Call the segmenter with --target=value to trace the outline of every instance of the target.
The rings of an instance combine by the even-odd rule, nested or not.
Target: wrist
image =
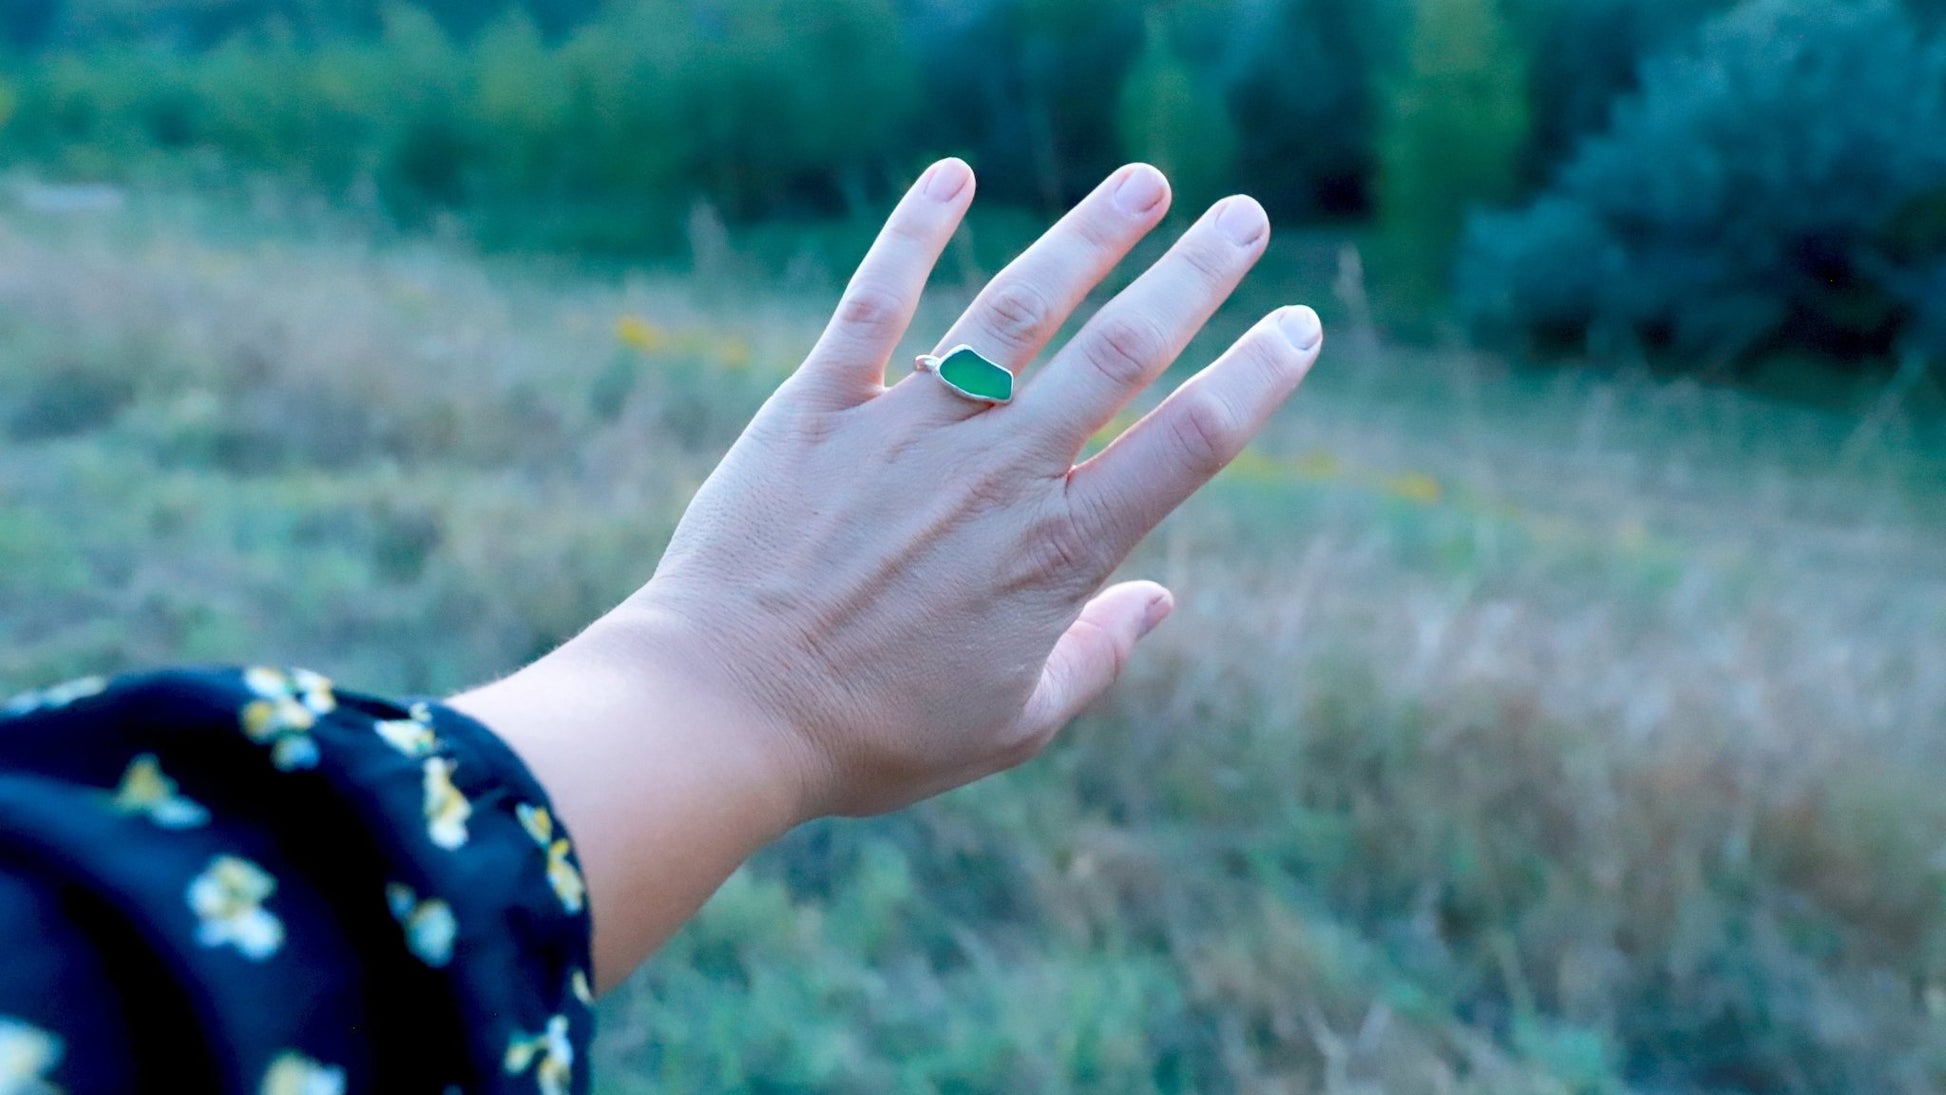
[[[545,788],[575,845],[587,882],[593,917],[596,979],[604,988],[621,980],[694,913],[723,880],[755,852],[808,816],[807,770],[789,740],[692,650],[680,628],[649,614],[620,610],[542,659],[501,681],[453,698],[449,703],[490,727],[513,748]]]
[[[639,733],[653,733],[688,741],[721,759],[724,772],[748,798],[760,800],[778,835],[821,814],[821,766],[789,718],[771,709],[748,681],[748,673],[710,637],[697,634],[696,625],[676,613],[630,603],[609,613],[554,654],[570,660],[611,681],[625,694]]]

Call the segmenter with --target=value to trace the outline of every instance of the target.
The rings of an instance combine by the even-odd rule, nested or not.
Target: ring
[[[941,355],[921,355],[918,359],[918,369],[935,374],[952,392],[963,398],[989,406],[1006,404],[1013,399],[1015,377],[1011,371],[987,359],[969,346],[960,345]]]

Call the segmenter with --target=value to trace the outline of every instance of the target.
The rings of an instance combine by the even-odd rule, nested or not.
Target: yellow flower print
[[[41,710],[51,710],[65,707],[72,703],[102,693],[107,687],[106,677],[90,676],[50,687],[19,694],[0,707],[0,716],[18,716]]]
[[[190,882],[187,891],[188,904],[200,921],[197,940],[206,947],[233,946],[246,957],[260,962],[279,950],[285,933],[281,921],[261,905],[277,888],[276,880],[254,862],[235,856],[222,855],[213,858],[206,870]]]
[[[412,718],[377,721],[374,727],[379,736],[400,752],[409,757],[420,758],[432,754],[440,744],[427,718],[420,718],[423,707],[415,706]]]
[[[284,1051],[274,1059],[264,1075],[259,1088],[260,1095],[343,1095],[346,1089],[346,1078],[343,1068],[323,1064],[294,1051]]]
[[[504,1064],[507,1075],[520,1075],[533,1068],[537,1085],[542,1095],[567,1095],[571,1087],[573,1058],[573,1048],[568,1036],[568,1022],[565,1016],[556,1016],[550,1019],[545,1032],[531,1037],[514,1036],[507,1051]]]
[[[268,668],[251,668],[244,673],[244,682],[258,698],[247,704],[241,714],[242,728],[252,740],[271,745],[273,765],[284,771],[314,767],[318,758],[316,745],[309,733],[318,717],[335,709],[336,701],[327,678],[307,670],[282,671]]]
[[[431,756],[425,760],[423,781],[424,795],[424,810],[430,837],[436,845],[450,850],[462,847],[468,840],[467,822],[472,812],[471,804],[452,782],[451,777],[456,764],[452,759]]]
[[[586,972],[580,969],[575,969],[571,975],[570,980],[571,990],[576,999],[586,1006],[592,1007],[595,1003],[595,998]]]
[[[451,958],[457,930],[456,920],[449,903],[439,899],[420,900],[413,888],[403,883],[391,883],[386,888],[387,902],[404,931],[408,950],[428,965],[437,968],[446,966]]]
[[[178,829],[200,826],[208,821],[207,809],[179,794],[177,783],[162,772],[158,758],[152,754],[141,754],[130,763],[114,795],[113,804],[121,812],[143,814],[161,828]]]
[[[61,1089],[47,1080],[47,1073],[59,1064],[66,1051],[62,1039],[33,1025],[8,1017],[0,1016],[0,1091],[12,1095],[56,1095]]]
[[[568,857],[571,849],[570,843],[565,837],[555,840],[552,817],[546,809],[523,803],[516,807],[516,813],[522,824],[546,853],[548,879],[567,911],[576,914],[583,908],[586,888],[581,874]]]

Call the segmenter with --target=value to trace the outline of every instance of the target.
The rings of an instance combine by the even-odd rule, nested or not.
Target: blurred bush
[[[1410,296],[1430,296],[1444,276],[1445,262],[1471,207],[1512,197],[1528,124],[1523,57],[1508,33],[1495,0],[1417,0],[1407,65],[1392,95],[1382,154],[1379,215],[1399,279]]]
[[[1478,333],[1547,350],[1648,350],[1706,365],[1728,365],[1788,352],[1821,351],[1848,361],[1887,355],[1917,329],[1936,329],[1937,300],[1923,291],[1946,255],[1946,42],[1924,32],[1891,0],[1754,0],[1715,20],[1693,44],[1646,67],[1642,91],[1619,104],[1609,129],[1585,143],[1548,192],[1523,212],[1482,215],[1472,226],[1459,279],[1462,309]]]
[[[1303,218],[1379,239],[1371,264],[1394,321],[1459,313],[1480,336],[1550,353],[1643,348],[1696,369],[1807,349],[1863,363],[1940,343],[1935,288],[1946,276],[1940,166],[1940,0],[1152,0],[832,0],[812,5],[760,0],[17,0],[0,15],[0,159],[62,178],[227,184],[243,174],[291,179],[407,225],[458,227],[487,245],[630,255],[680,254],[692,213],[740,228],[761,222],[861,222],[932,155],[958,152],[981,168],[983,205],[1054,214],[1127,158],[1154,159],[1177,178],[1183,214],[1232,188],[1257,194],[1283,224]],[[1523,201],[1527,208],[1462,226],[1482,209]]]
[[[1172,181],[1178,199],[1190,207],[1200,207],[1222,196],[1219,189],[1233,177],[1237,134],[1218,89],[1209,86],[1183,56],[1171,38],[1171,29],[1156,15],[1148,19],[1147,46],[1124,85],[1117,120],[1123,150],[1127,158],[1145,160],[1158,166]]]

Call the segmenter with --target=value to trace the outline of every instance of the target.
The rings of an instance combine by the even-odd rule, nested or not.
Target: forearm
[[[511,677],[451,699],[450,704],[496,730],[525,761],[547,789],[570,832],[587,878],[593,916],[595,973],[602,990],[620,982],[681,926],[740,864],[803,818],[804,796],[785,741],[770,733],[724,689],[707,686],[708,667],[687,664],[692,655],[649,620],[610,619]]]

